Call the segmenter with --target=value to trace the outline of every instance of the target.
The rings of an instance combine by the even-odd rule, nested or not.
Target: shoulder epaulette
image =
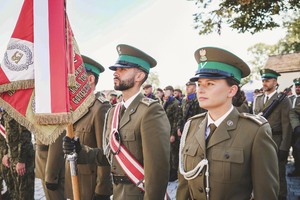
[[[149,106],[154,103],[158,102],[158,100],[154,100],[150,98],[144,97],[146,98],[142,98],[140,102],[141,102],[146,105]]]
[[[262,92],[261,94],[259,94],[255,97],[260,97],[264,95]]]
[[[264,117],[257,115],[255,115],[247,113],[240,113],[240,115],[243,119],[244,118],[250,119],[260,125],[264,124],[268,122]]]
[[[194,119],[198,118],[205,117],[207,113],[205,112],[203,113],[202,113],[195,115],[194,116],[189,118],[190,119]]]
[[[109,102],[108,99],[107,99],[101,95],[97,98],[101,103]]]

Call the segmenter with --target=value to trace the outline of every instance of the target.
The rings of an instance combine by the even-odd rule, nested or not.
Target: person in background
[[[293,131],[292,135],[292,144],[291,142],[293,149],[292,154],[294,158],[294,170],[287,175],[290,177],[296,177],[300,176],[300,134]],[[290,99],[292,104],[292,108],[295,108],[296,105],[300,103],[300,78],[296,78],[293,80],[295,87],[295,95],[293,95],[290,97],[288,98]],[[293,127],[293,123],[291,119],[292,130],[294,130],[294,129],[296,126]]]
[[[181,105],[183,97],[182,90],[178,88],[176,89],[174,89],[174,97],[179,101],[179,105]]]
[[[102,148],[103,140],[103,131],[105,115],[110,107],[111,107],[109,101],[103,97],[103,95],[96,93],[96,97],[93,104],[89,108],[88,112],[77,121],[73,124],[74,132],[75,136],[78,137],[82,144],[88,146],[92,148]],[[112,193],[112,189],[111,176],[110,178],[111,171],[109,166],[98,166],[95,164],[78,164],[78,178],[80,194],[80,199],[95,200],[109,200]],[[83,62],[87,73],[89,84],[94,92],[99,79],[99,75],[104,72],[104,68],[101,64],[90,58],[86,56],[82,55]],[[66,182],[65,186],[66,190],[65,192],[67,198],[73,199],[73,195],[71,185],[71,179],[69,163],[66,161]]]
[[[153,89],[151,84],[146,84],[145,86],[144,84],[143,91],[144,89],[144,94],[145,96],[154,100],[157,100],[157,98],[153,93]]]
[[[6,139],[8,150],[8,154],[4,155],[2,162],[3,165],[10,169],[10,171],[12,178],[12,185],[10,185],[12,193],[10,194],[10,198],[13,199],[23,200],[34,199],[34,182],[35,178],[34,169],[34,150],[31,138],[32,138],[32,134],[25,127],[21,125],[5,111],[2,116],[5,129],[6,133]]]
[[[174,90],[172,86],[168,86],[164,88],[164,100],[163,107],[167,115],[169,122],[171,126],[170,137],[170,145],[171,149],[170,154],[170,174],[169,181],[173,181],[177,180],[178,176],[178,163],[179,159],[178,155],[179,149],[179,142],[180,142],[179,138],[177,134],[177,122],[182,118],[181,114],[179,102],[173,95]]]
[[[160,104],[163,105],[163,101],[164,93],[162,89],[161,88],[157,88],[156,91],[156,95],[158,99]]]
[[[270,126],[265,118],[245,113],[239,113],[234,106],[238,106],[242,104],[239,84],[242,79],[250,74],[250,70],[247,64],[237,56],[225,50],[214,47],[203,47],[195,50],[195,57],[198,64],[198,69],[195,75],[189,80],[198,84],[197,97],[201,107],[207,109],[207,113],[196,115],[190,118],[185,125],[181,139],[180,146],[180,172],[185,178],[179,182],[176,199],[181,200],[193,199],[198,200],[234,200],[249,199],[253,190],[256,199],[261,200],[276,200],[279,188],[278,177],[277,147],[273,140]]]
[[[65,136],[63,144],[65,154],[69,154],[75,151],[79,154],[78,159],[78,163],[86,162],[101,165],[108,165],[105,157],[108,157],[111,165],[113,181],[113,196],[114,200],[163,200],[166,195],[166,191],[169,177],[169,159],[170,151],[169,140],[170,126],[166,114],[161,105],[157,101],[147,98],[140,92],[141,86],[147,79],[150,69],[156,65],[156,61],[151,57],[137,48],[125,44],[121,44],[116,47],[119,55],[117,63],[109,68],[114,71],[114,86],[115,90],[122,91],[123,97],[122,103],[117,105],[109,110],[106,116],[106,121],[103,134],[105,139],[103,148],[91,148],[85,145],[81,145],[79,141]],[[129,173],[128,169],[132,167],[138,171]],[[125,156],[125,160],[119,158],[124,154]]]
[[[289,116],[289,112],[292,106],[290,100],[286,96],[281,103],[275,108],[267,119],[271,127],[272,131],[272,138],[278,146],[278,152],[277,152],[279,168],[280,190],[278,200],[286,200],[287,198],[286,168],[287,159],[291,143],[292,132],[290,124]],[[274,70],[266,68],[260,71],[264,92],[264,94],[257,96],[255,100],[254,114],[259,114],[263,112],[274,100],[278,99],[278,95],[277,90],[278,84],[277,79],[280,74]]]

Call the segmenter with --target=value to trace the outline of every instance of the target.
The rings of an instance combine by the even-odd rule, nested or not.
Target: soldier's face
[[[277,80],[273,78],[269,79],[262,80],[263,88],[264,91],[267,92],[273,92],[276,88],[277,84]]]
[[[195,93],[196,89],[196,86],[194,85],[189,85],[187,86],[186,87],[186,91],[187,95],[194,93]]]
[[[133,68],[117,68],[114,74],[114,89],[117,90],[122,91],[127,90],[133,87],[134,87],[135,81],[135,71],[137,71]]]
[[[227,83],[225,79],[213,79],[199,78],[198,81],[197,96],[199,103],[200,106],[210,111],[215,110],[220,110],[220,111],[228,109],[228,106],[231,104],[233,96],[235,95],[238,89],[237,85],[229,86]]]
[[[300,95],[300,85],[295,85],[295,93],[298,95]]]

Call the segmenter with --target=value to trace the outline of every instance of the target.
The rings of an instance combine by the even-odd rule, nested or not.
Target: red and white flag
[[[84,114],[88,111],[88,108],[94,100],[94,95],[88,81],[83,62],[65,11],[65,0],[25,0],[16,26],[3,60],[0,70],[0,105],[17,121],[22,125],[35,134],[37,138],[45,144],[50,144],[58,137],[65,128],[68,123],[72,123],[76,121]]]

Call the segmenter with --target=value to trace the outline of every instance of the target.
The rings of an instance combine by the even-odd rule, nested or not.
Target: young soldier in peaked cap
[[[203,47],[195,51],[195,57],[198,64],[198,69],[195,75],[189,81],[197,81],[198,85],[197,96],[199,103],[201,107],[207,109],[207,113],[196,115],[188,120],[185,125],[181,139],[180,150],[180,173],[186,178],[180,182],[177,192],[177,200],[184,200],[189,199],[203,200],[207,199],[214,200],[234,200],[249,199],[252,191],[254,192],[255,198],[260,200],[267,199],[273,200],[277,199],[278,189],[278,171],[276,150],[276,145],[271,137],[271,130],[268,123],[264,118],[244,113],[239,113],[234,106],[239,106],[242,102],[239,101],[240,90],[239,85],[241,78],[249,76],[250,70],[246,63],[235,55],[223,49],[212,47]]]
[[[278,157],[280,188],[278,199],[281,200],[286,200],[287,198],[286,168],[286,164],[289,151],[291,143],[292,132],[289,119],[289,112],[291,108],[291,103],[287,96],[285,97],[272,112],[267,118],[272,130],[272,137],[277,145],[278,149],[277,153]],[[254,114],[258,114],[262,112],[271,105],[274,100],[278,99],[278,94],[277,90],[278,84],[277,78],[281,75],[279,73],[271,69],[265,68],[260,71],[264,93],[256,97],[254,104]]]
[[[92,148],[102,148],[103,140],[103,134],[104,122],[105,116],[108,110],[111,106],[108,100],[104,98],[104,95],[98,92],[95,99],[93,104],[89,108],[88,112],[83,116],[76,122],[74,124],[74,133],[76,137],[78,137],[80,142],[84,145],[86,145]],[[80,195],[80,199],[107,200],[109,200],[112,193],[112,185],[110,175],[110,166],[98,166],[94,163],[90,164],[82,163],[78,163],[78,175]],[[104,72],[104,68],[101,64],[90,58],[86,56],[82,55],[83,62],[88,76],[88,81],[93,91],[98,83],[99,75]],[[72,199],[73,195],[71,185],[71,180],[69,162],[66,162],[66,179],[65,189],[66,197]]]
[[[109,68],[114,71],[114,89],[122,91],[123,101],[108,111],[104,131],[104,151],[100,148],[90,148],[85,145],[81,145],[77,142],[73,141],[63,143],[64,148],[66,155],[78,147],[76,152],[79,153],[79,161],[86,160],[89,162],[95,162],[101,165],[105,164],[104,155],[108,157],[112,167],[113,183],[113,198],[116,200],[122,200],[126,199],[135,200],[160,200],[164,199],[168,182],[169,174],[169,157],[170,151],[169,138],[170,126],[165,112],[157,100],[153,100],[145,97],[140,91],[141,85],[146,81],[150,69],[156,65],[156,61],[152,57],[136,48],[128,45],[121,44],[116,47],[120,57],[115,64]],[[139,179],[137,174],[127,172],[133,169],[143,170],[143,179]],[[131,162],[123,161],[121,163],[118,156],[124,154]],[[122,147],[115,150],[115,144]]]

